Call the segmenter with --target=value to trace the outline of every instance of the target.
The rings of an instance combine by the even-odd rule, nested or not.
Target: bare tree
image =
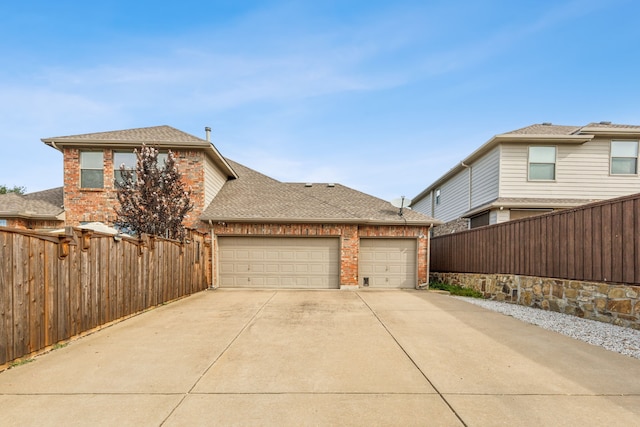
[[[115,225],[134,233],[139,234],[144,233],[182,241],[187,235],[183,222],[188,212],[194,208],[190,200],[190,190],[185,188],[176,164],[174,155],[170,150],[163,165],[159,165],[158,149],[143,144],[142,148],[134,150],[137,160],[135,170],[126,169],[124,165],[119,166],[121,179],[115,181],[120,208],[116,208],[117,219]]]

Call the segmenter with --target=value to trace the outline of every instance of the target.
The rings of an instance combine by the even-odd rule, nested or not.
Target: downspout
[[[472,170],[471,166],[468,165],[463,162],[460,162],[461,166],[467,169],[468,177],[468,206],[467,211],[471,210],[472,202]],[[470,227],[470,219],[467,219],[467,229],[471,228]]]
[[[431,243],[430,243],[433,226],[433,223],[431,223],[427,234],[427,261],[426,272],[427,284],[426,288],[429,289],[430,277],[430,271],[431,249]]]
[[[214,254],[216,245],[214,240],[215,238],[213,227],[212,220],[208,220],[209,225],[210,227],[211,249],[211,271],[210,275],[211,279],[211,283],[209,287],[209,290],[215,290],[216,288],[214,285],[215,280],[214,278],[214,264],[215,258]],[[216,272],[218,270],[216,269],[215,269]]]

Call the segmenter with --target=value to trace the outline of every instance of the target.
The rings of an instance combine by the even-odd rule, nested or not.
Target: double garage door
[[[340,285],[340,238],[308,237],[232,237],[218,236],[219,283],[221,287],[260,288],[337,289]],[[370,238],[360,240],[359,269],[358,283],[361,287],[382,288],[414,288],[416,283],[416,239],[386,239]]]
[[[338,238],[274,237],[218,237],[219,251],[219,282],[221,287],[280,288],[295,288],[324,289],[339,288],[339,271],[340,263]]]

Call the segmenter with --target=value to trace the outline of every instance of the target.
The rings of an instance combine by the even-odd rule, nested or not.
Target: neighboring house
[[[548,123],[538,124],[495,136],[412,199],[412,209],[446,222],[434,230],[434,235],[453,232],[573,207],[587,203],[640,192],[640,177],[638,173],[638,144],[640,137],[640,126],[612,124],[608,121],[581,126],[561,126]]]
[[[384,201],[338,184],[283,183],[223,157],[209,141],[209,130],[204,140],[168,126],[146,128],[69,136],[46,138],[42,141],[62,152],[64,159],[64,202],[67,225],[75,226],[89,222],[115,223],[117,202],[114,180],[118,178],[119,165],[135,168],[134,149],[145,143],[157,147],[162,154],[171,149],[187,185],[191,187],[195,209],[191,212],[187,226],[212,233],[212,277],[214,287],[335,288],[377,287],[416,288],[428,282],[428,228],[441,222],[422,214],[406,209],[401,217],[397,208]]]
[[[35,230],[57,228],[64,224],[65,216],[63,206],[63,188],[59,187],[53,189],[21,195],[12,192],[5,194],[0,194],[0,226],[24,229],[33,229]]]

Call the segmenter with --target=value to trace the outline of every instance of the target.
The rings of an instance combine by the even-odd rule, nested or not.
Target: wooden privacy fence
[[[540,216],[532,217],[433,238],[431,242],[431,271],[444,272],[523,275],[574,280],[640,285],[640,194],[619,198]]]
[[[85,332],[160,304],[206,289],[210,246],[205,235],[193,232],[184,243],[146,236],[140,239],[124,238],[68,227],[63,236],[0,228],[0,366]]]

